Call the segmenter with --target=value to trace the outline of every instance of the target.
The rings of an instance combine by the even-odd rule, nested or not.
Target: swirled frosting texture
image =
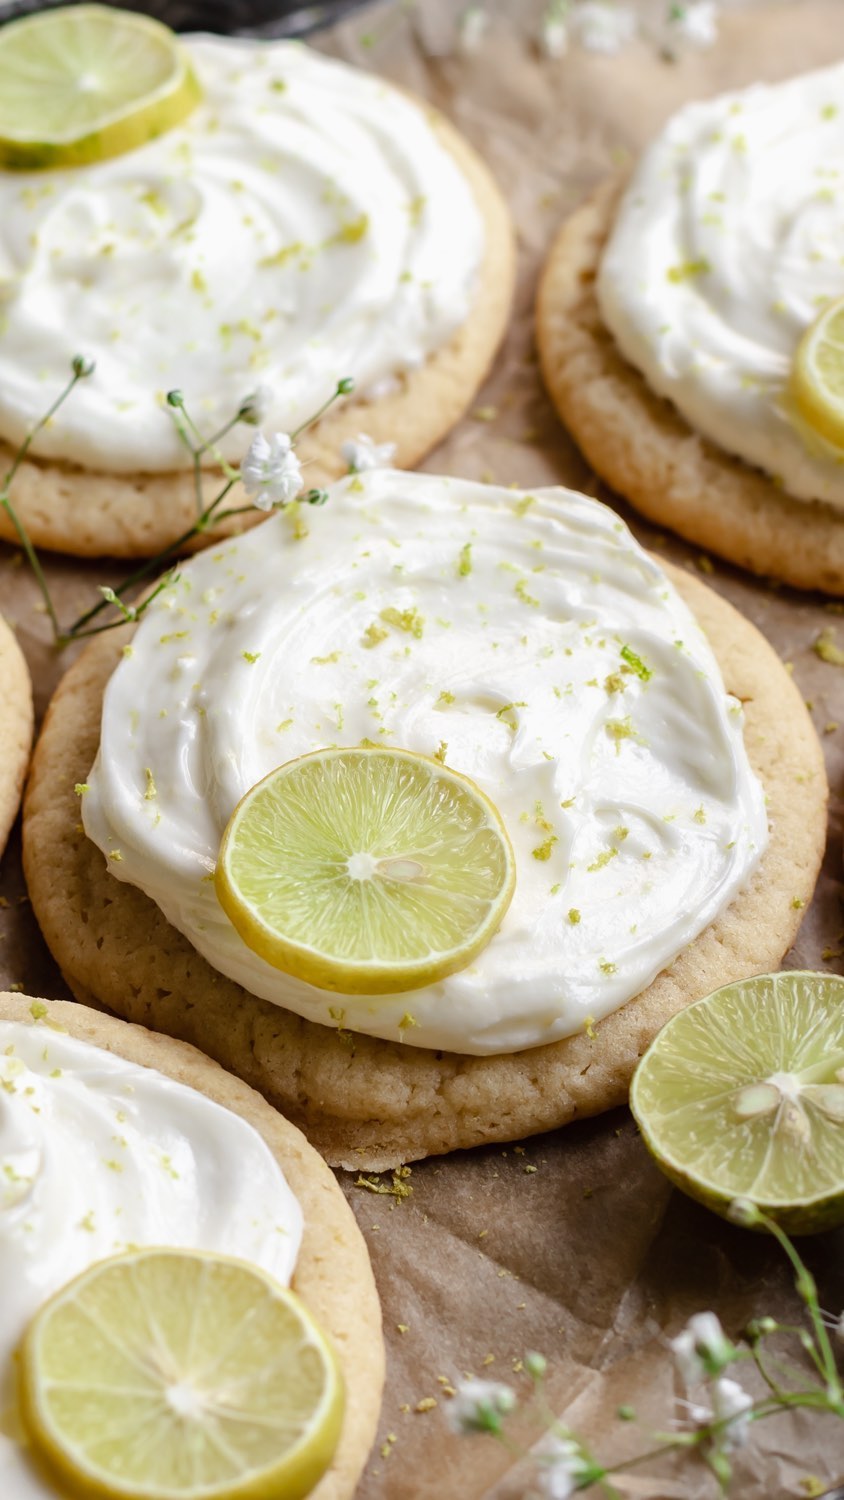
[[[139,150],[96,165],[64,172],[0,173],[0,436],[16,442],[67,377],[71,358],[82,349],[98,366],[35,445],[40,454],[120,473],[184,467],[187,456],[162,405],[162,391],[180,386],[205,432],[230,420],[243,398],[261,383],[272,393],[266,424],[290,432],[312,415],[343,376],[354,376],[359,392],[377,394],[449,341],[470,310],[484,247],[483,226],[469,185],[419,107],[383,81],[294,44],[192,37],[185,42],[206,97],[185,124]],[[244,429],[237,429],[220,444],[231,462],[241,458]]]
[[[598,293],[602,315],[624,355],[640,370],[653,390],[669,398],[694,427],[728,451],[770,473],[792,496],[844,505],[844,453],[815,435],[794,410],[787,393],[791,364],[800,338],[826,301],[844,296],[844,109],[841,105],[844,64],[772,86],[761,85],[681,109],[645,153],[624,196],[599,270]]]
[[[142,622],[105,692],[100,752],[82,801],[85,830],[108,857],[111,873],[142,888],[212,964],[254,993],[311,1019],[413,1044],[477,1054],[525,1049],[569,1034],[635,996],[729,902],[754,865],[767,839],[762,793],[745,756],[740,705],[726,694],[710,647],[665,575],[609,509],[570,490],[539,490],[535,495],[424,475],[374,471],[334,486],[326,508],[307,513],[308,535],[298,538],[296,519],[281,513],[235,542],[191,561]],[[242,794],[277,765],[315,748],[366,740],[436,755],[480,784],[504,816],[517,858],[517,890],[499,933],[471,966],[430,988],[379,998],[328,995],[276,971],[245,946],[219,907],[211,878],[224,826]]]
[[[134,1245],[167,1245],[217,1250],[255,1262],[286,1284],[290,1282],[302,1235],[302,1213],[267,1145],[247,1122],[184,1085],[46,1026],[0,1021],[0,1412],[7,1413],[14,1405],[13,1353],[29,1321],[48,1296],[94,1262]],[[27,1451],[11,1437],[8,1419],[0,1423],[0,1492],[18,1500],[40,1500],[56,1491],[29,1462]]]

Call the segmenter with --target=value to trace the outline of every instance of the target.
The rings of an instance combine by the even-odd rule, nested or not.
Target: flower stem
[[[195,522],[163,550],[145,562],[113,590],[116,595],[122,596],[126,591],[158,571],[161,565],[177,554],[187,542],[207,529],[212,519],[216,521],[233,512],[227,512],[220,516],[215,515],[215,511],[232,488],[236,481],[230,479],[215,499],[209,504]],[[67,633],[67,639],[74,639],[83,634],[91,634],[83,628],[109,605],[108,599],[101,598],[98,602],[76,620]],[[243,509],[255,509],[251,505]]]
[[[38,556],[10,500],[7,492],[0,494],[0,503],[12,522],[23,550],[32,569],[37,585],[42,596],[53,631],[55,643],[59,645],[65,643],[52,600],[48,585]]]
[[[81,356],[76,356],[72,363],[72,374],[65,386],[47,410],[29,430],[17,451],[0,487],[0,503],[11,521],[32,570],[50,620],[56,645],[63,644],[63,634],[60,628],[47,581],[35,548],[11,500],[10,487],[32,444],[38,433],[44,429],[69,396],[79,381],[88,377],[95,367]]]
[[[10,487],[34,440],[40,431],[44,429],[67,399],[79,381],[86,378],[92,371],[93,367],[86,367],[78,356],[73,365],[73,373],[66,385],[52,404],[37,422],[31,427],[16,453],[12,463],[4,478],[0,487],[0,494],[7,500]]]
[[[844,1418],[844,1394],[829,1336],[821,1315],[816,1282],[789,1238],[775,1221],[760,1211],[759,1220],[776,1239],[787,1256],[796,1274],[795,1283],[798,1294],[806,1307],[814,1332],[816,1343],[814,1348],[806,1345],[807,1352],[813,1357],[826,1383],[826,1392],[831,1408]]]
[[[172,569],[137,607],[126,606],[123,596],[156,573],[195,537],[203,535],[213,524],[260,509],[251,503],[220,509],[230,492],[240,480],[240,472],[226,461],[217,445],[239,421],[254,421],[249,401],[241,404],[233,418],[205,439],[186,408],[181,391],[168,392],[167,403],[179,438],[191,456],[197,515],[193,523],[161,551],[135,569],[114,588],[103,591],[100,599],[64,630],[59,623],[46,578],[37,552],[10,498],[11,485],[37,434],[47,425],[80,380],[92,374],[94,365],[78,354],[72,362],[72,377],[47,410],[28,432],[0,486],[0,506],[6,511],[31,568],[49,617],[56,645],[62,647],[77,639],[102,633],[128,621],[136,621],[173,577]],[[218,494],[206,506],[202,490],[202,455],[211,453],[226,479]],[[351,393],[354,384],[350,377],[339,380],[333,393],[314,415],[295,430],[293,440],[320,418],[337,399]],[[301,498],[305,503],[320,504],[328,497],[325,491],[311,490]],[[117,608],[120,617],[102,624],[92,624],[108,608]]]
[[[334,391],[312,416],[306,420],[289,435],[293,444],[303,431],[315,424],[340,397],[351,393],[354,387],[352,380],[348,377],[338,381]]]

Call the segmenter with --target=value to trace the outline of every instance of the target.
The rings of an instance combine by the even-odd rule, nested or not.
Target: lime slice
[[[185,119],[201,97],[200,87],[174,34],[164,25],[140,15],[96,5],[82,5],[44,12],[12,22],[0,29],[0,167],[27,170],[74,166],[104,159],[137,148]]]
[[[394,993],[421,987],[466,966],[494,935],[510,902],[515,884],[514,855],[495,805],[469,779],[424,756],[401,750],[375,748],[318,751],[282,766],[249,791],[236,808],[224,834],[215,878],[220,903],[246,944],[274,966],[319,988],[350,993]]]
[[[792,369],[792,388],[795,401],[803,418],[830,443],[844,449],[844,298],[829,304],[806,331],[797,349]]]
[[[748,1199],[792,1234],[815,1232],[844,1221],[844,980],[837,976],[807,972],[785,972],[732,983],[682,1011],[665,1025],[637,1066],[629,1101],[645,1142],[660,1166],[677,1186],[723,1215],[736,1198]]]
[[[43,1306],[29,1327],[20,1353],[23,1418],[36,1447],[73,1492],[115,1500],[298,1500],[308,1494],[329,1466],[339,1438],[344,1404],[341,1378],[333,1351],[298,1298],[256,1267],[235,1259],[198,1252],[148,1249],[96,1263]]]

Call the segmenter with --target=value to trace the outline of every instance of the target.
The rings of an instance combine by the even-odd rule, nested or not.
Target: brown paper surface
[[[411,1197],[399,1202],[341,1179],[370,1247],[383,1305],[390,1360],[380,1436],[359,1493],[363,1500],[515,1500],[530,1492],[530,1474],[490,1438],[455,1438],[445,1428],[446,1386],[467,1372],[524,1383],[514,1367],[527,1350],[541,1350],[550,1361],[549,1402],[606,1459],[624,1459],[648,1446],[644,1434],[614,1416],[618,1403],[634,1403],[644,1424],[667,1429],[684,1413],[666,1341],[693,1311],[714,1308],[732,1335],[762,1312],[796,1321],[800,1308],[781,1254],[772,1243],[727,1225],[672,1190],[647,1157],[625,1110],[514,1147],[485,1149],[413,1166]],[[555,418],[537,375],[532,332],[532,305],[538,269],[559,221],[605,173],[631,157],[678,104],[760,78],[776,79],[844,55],[844,4],[839,0],[798,0],[734,6],[723,16],[719,46],[671,66],[641,41],[610,59],[574,50],[559,63],[540,60],[533,44],[539,4],[491,4],[492,30],[479,52],[468,58],[453,53],[455,0],[378,7],[319,41],[322,46],[427,96],[452,117],[487,158],[510,201],[519,235],[520,275],[516,312],[505,348],[475,408],[496,408],[494,421],[467,418],[426,464],[427,469],[526,485],[565,483],[607,498]],[[829,846],[820,884],[786,965],[842,971],[842,788],[844,725],[844,669],[820,661],[811,648],[821,629],[837,628],[844,647],[844,616],[818,598],[768,586],[717,561],[707,581],[753,620],[792,667],[824,744],[832,792]],[[804,1478],[844,1482],[844,1423],[802,1412],[759,1424],[737,1459],[734,1494],[745,1500],[778,1500],[807,1494]],[[0,872],[0,989],[15,983],[34,995],[68,997],[26,901],[15,832]],[[56,658],[32,581],[15,553],[0,551],[0,602],[29,658],[40,717],[70,654]],[[718,1490],[701,1462],[687,1456],[632,1470],[621,1492],[651,1500],[704,1500]],[[63,619],[74,618],[98,583],[117,582],[119,567],[51,559],[46,568]],[[826,1308],[844,1309],[844,1230],[803,1244]],[[692,570],[700,566],[695,549],[656,531],[613,500],[643,542]],[[432,1396],[438,1404],[419,1413],[417,1404]]]

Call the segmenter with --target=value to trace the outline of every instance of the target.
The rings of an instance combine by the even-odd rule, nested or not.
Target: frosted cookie
[[[32,742],[33,724],[32,688],[28,668],[12,631],[0,615],[0,702],[2,709],[0,720],[0,854],[2,854],[11,826],[17,814]]]
[[[0,1079],[3,1087],[2,1188],[0,1195],[0,1255],[5,1293],[0,1300],[0,1398],[6,1417],[15,1404],[14,1350],[29,1321],[45,1299],[93,1263],[130,1247],[161,1246],[164,1225],[169,1246],[213,1251],[249,1261],[296,1291],[335,1344],[346,1379],[346,1418],[333,1464],[313,1492],[314,1500],[346,1500],[352,1496],[373,1439],[379,1414],[384,1362],[378,1300],[364,1242],[334,1178],[300,1133],[250,1089],[190,1047],[72,1004],[33,1001],[23,996],[0,995]],[[47,1500],[57,1492],[32,1460],[16,1423],[6,1419],[0,1434],[0,1475],[3,1492],[21,1500]]]
[[[4,292],[0,336],[0,463],[65,383],[73,357],[80,352],[97,364],[42,433],[14,482],[16,505],[35,543],[81,555],[154,555],[192,524],[196,511],[190,460],[162,403],[166,390],[179,387],[204,434],[220,429],[257,389],[266,430],[292,432],[327,400],[341,377],[354,377],[357,392],[308,433],[298,448],[311,485],[345,472],[339,446],[360,432],[395,445],[398,465],[413,466],[457,421],[483,379],[506,324],[513,288],[514,256],[509,213],[487,169],[463,138],[438,114],[382,80],[297,45],[196,36],[183,39],[205,98],[184,123],[137,150],[84,167],[32,173],[0,172],[0,281]],[[242,459],[252,434],[241,422],[219,440],[219,452],[234,465]],[[220,487],[219,470],[205,476],[209,500]],[[0,535],[15,540],[8,521],[0,516]]]
[[[668,1014],[721,983],[779,963],[813,888],[825,835],[826,785],[819,745],[796,687],[760,635],[709,589],[654,562],[609,509],[569,490],[512,491],[451,479],[377,471],[337,484],[306,537],[292,544],[285,516],[190,562],[130,637],[104,638],[90,646],[59,686],[36,754],[25,816],[25,860],[30,893],[45,936],[76,995],[197,1042],[291,1114],[333,1163],[376,1166],[489,1140],[512,1139],[621,1102],[638,1054]],[[323,745],[380,743],[437,756],[472,779],[498,807],[516,854],[516,891],[499,931],[470,966],[427,988],[374,998],[323,992],[269,966],[241,941],[217,902],[212,875],[223,828],[241,795],[274,766]]]
[[[608,183],[564,225],[550,254],[538,300],[538,333],[544,377],[558,410],[597,473],[648,516],[740,565],[805,588],[844,591],[844,453],[805,420],[792,395],[792,369],[800,339],[827,303],[844,295],[844,269],[839,252],[842,206],[838,175],[844,160],[844,118],[836,104],[844,78],[844,64],[831,69],[685,106],[645,152],[628,184]]]

